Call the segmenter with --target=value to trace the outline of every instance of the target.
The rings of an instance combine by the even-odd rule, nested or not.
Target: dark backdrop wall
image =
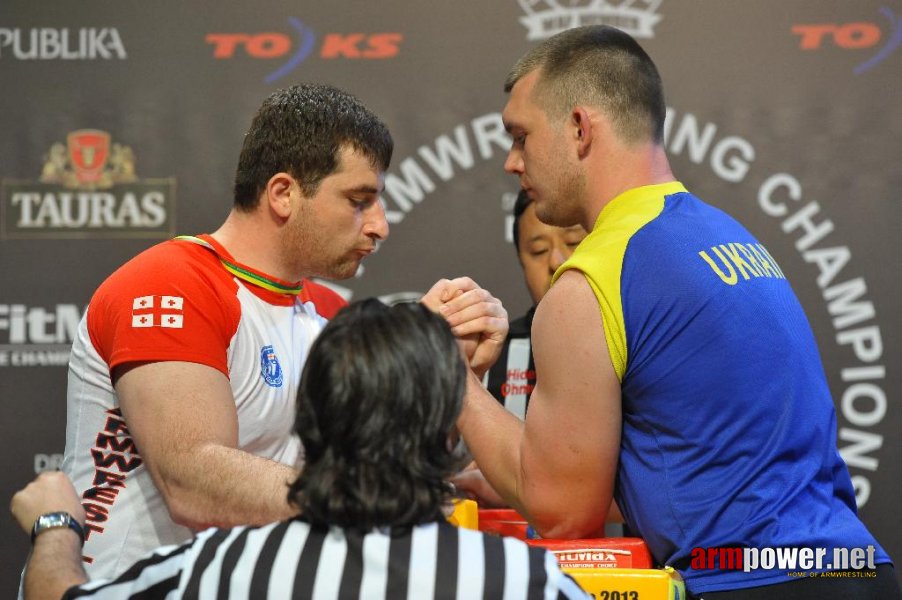
[[[0,497],[7,499],[37,472],[58,467],[64,445],[66,358],[78,317],[102,278],[136,253],[174,234],[212,231],[229,211],[232,178],[242,137],[257,106],[270,91],[301,81],[329,82],[356,94],[389,124],[397,144],[384,198],[392,225],[391,237],[358,278],[337,285],[347,298],[424,292],[438,276],[470,275],[501,298],[514,318],[528,309],[528,298],[505,230],[517,182],[501,170],[508,142],[501,125],[502,82],[513,61],[539,40],[566,26],[600,22],[615,24],[636,35],[657,62],[665,80],[669,110],[667,145],[676,173],[693,192],[742,219],[772,252],[802,300],[817,336],[837,408],[839,444],[852,472],[862,516],[891,554],[902,558],[902,519],[893,499],[900,495],[900,369],[899,237],[902,142],[902,3],[898,0],[811,0],[788,2],[633,0],[460,0],[452,2],[261,0],[253,2],[93,0],[78,3],[6,0],[0,6],[0,393],[0,425],[5,442]],[[0,589],[13,590],[29,543],[1,514]]]

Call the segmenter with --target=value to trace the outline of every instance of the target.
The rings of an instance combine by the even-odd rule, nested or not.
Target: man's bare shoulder
[[[537,307],[532,330],[533,348],[538,377],[563,385],[575,368],[584,374],[580,377],[592,378],[607,375],[611,363],[606,344],[601,312],[593,290],[584,275],[579,270],[569,270],[562,274]],[[540,385],[547,392],[555,389]]]
[[[533,323],[533,331],[537,326],[554,328],[571,323],[577,325],[581,323],[586,324],[585,319],[589,317],[595,317],[601,324],[601,316],[597,299],[587,279],[580,270],[570,269],[562,274],[542,299],[537,308]]]

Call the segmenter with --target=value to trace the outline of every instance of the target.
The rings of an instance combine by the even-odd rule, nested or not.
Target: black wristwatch
[[[85,538],[84,530],[80,523],[67,512],[52,512],[40,515],[36,520],[33,526],[31,538],[33,544],[37,535],[48,529],[68,527],[77,533],[83,546]]]

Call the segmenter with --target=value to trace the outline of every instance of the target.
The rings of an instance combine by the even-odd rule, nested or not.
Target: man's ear
[[[583,158],[588,152],[591,146],[595,130],[593,122],[586,108],[582,106],[577,106],[573,108],[570,117],[572,130],[577,142],[577,151],[579,158]]]
[[[299,193],[298,185],[290,174],[283,172],[279,172],[272,176],[267,182],[264,194],[264,198],[270,209],[279,217],[286,220],[290,215],[293,209],[292,196]]]

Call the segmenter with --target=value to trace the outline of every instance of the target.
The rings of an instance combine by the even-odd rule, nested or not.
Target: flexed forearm
[[[238,525],[258,525],[298,515],[298,508],[287,501],[288,485],[298,476],[298,471],[292,467],[236,449],[214,444],[205,444],[186,454],[184,461],[173,461],[154,476],[155,482],[162,493],[173,521],[196,530],[211,526],[228,527]]]

